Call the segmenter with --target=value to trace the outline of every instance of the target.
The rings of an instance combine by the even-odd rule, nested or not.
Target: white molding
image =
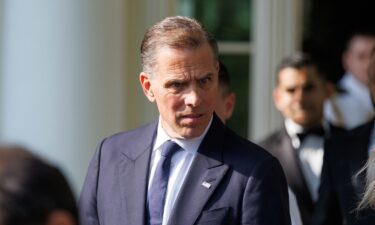
[[[253,39],[252,72],[249,102],[250,108],[249,133],[249,138],[255,140],[261,139],[280,126],[282,122],[282,118],[275,108],[273,103],[272,94],[276,79],[275,74],[276,67],[281,59],[285,56],[294,52],[300,48],[302,32],[302,2],[298,0],[254,0],[253,5]]]
[[[159,115],[154,104],[149,102],[142,91],[139,81],[139,73],[141,72],[140,51],[140,45],[144,34],[148,28],[165,17],[168,16],[174,15],[176,11],[176,5],[175,0],[138,0],[136,1],[126,1],[125,6],[125,22],[126,26],[125,31],[125,36],[128,40],[125,40],[125,79],[125,95],[124,99],[126,107],[125,122],[125,129],[128,130],[137,127],[154,119]]]

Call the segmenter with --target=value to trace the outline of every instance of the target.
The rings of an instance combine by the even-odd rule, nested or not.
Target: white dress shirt
[[[286,119],[285,122],[286,131],[291,138],[293,147],[297,151],[301,165],[301,169],[306,182],[313,201],[316,201],[318,197],[318,190],[320,183],[320,179],[323,162],[323,158],[324,152],[323,148],[324,142],[324,138],[316,135],[309,135],[305,137],[301,144],[297,134],[304,131],[303,127],[297,124],[290,119]],[[323,120],[322,124],[325,131],[329,134],[329,126],[327,122]]]
[[[338,126],[342,126],[348,129],[356,127],[368,121],[374,116],[374,111],[368,87],[355,78],[352,74],[345,74],[341,80],[339,84],[345,91],[345,93],[340,93],[332,97],[332,99],[326,101],[324,111],[325,118],[333,124]]]
[[[171,160],[171,164],[170,173],[166,195],[164,210],[163,221],[163,225],[166,225],[167,223],[180,190],[195,157],[196,153],[212,122],[212,118],[202,135],[198,137],[191,139],[175,139],[170,137],[165,131],[162,127],[161,122],[161,117],[159,120],[156,138],[154,144],[151,158],[149,183],[148,190],[153,179],[155,173],[156,165],[159,163],[162,146],[166,141],[171,140],[178,144],[183,150],[178,152],[174,154]]]

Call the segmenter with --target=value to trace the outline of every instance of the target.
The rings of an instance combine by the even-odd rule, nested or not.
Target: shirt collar
[[[198,149],[209,128],[211,125],[213,118],[212,116],[209,123],[203,133],[199,136],[195,138],[189,139],[181,139],[171,138],[166,132],[163,128],[161,124],[161,117],[159,117],[158,125],[157,129],[157,133],[154,146],[153,147],[153,151],[154,151],[161,147],[166,141],[171,140],[175,142],[179,145],[184,149],[191,152],[196,152]]]
[[[349,92],[352,92],[362,97],[366,97],[370,95],[368,89],[368,87],[360,81],[353,75],[350,73],[346,73],[340,81],[340,84],[342,88]]]

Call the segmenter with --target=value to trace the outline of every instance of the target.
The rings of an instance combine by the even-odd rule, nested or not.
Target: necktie
[[[161,225],[163,221],[163,216],[165,199],[169,176],[171,161],[172,156],[182,148],[179,145],[172,141],[167,141],[162,148],[160,161],[159,161],[157,166],[155,172],[152,183],[150,187],[149,194],[148,210],[149,212],[149,225]]]

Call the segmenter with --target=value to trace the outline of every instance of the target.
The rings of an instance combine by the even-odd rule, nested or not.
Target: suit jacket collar
[[[134,139],[130,140],[126,140],[127,142],[122,144],[127,148],[123,148],[122,151],[125,156],[132,160],[136,160],[139,157],[144,154],[146,150],[152,149],[153,143],[155,139],[156,135],[158,120],[156,120],[140,128],[133,131],[134,133],[137,132]]]
[[[158,121],[153,122],[132,132],[134,137],[121,145],[122,146],[127,146],[121,149],[124,156],[120,161],[118,168],[119,172],[118,171],[119,176],[123,199],[124,205],[124,209],[127,213],[128,221],[132,224],[146,224],[147,186],[148,188],[149,167],[153,143],[155,138]]]
[[[299,159],[298,152],[293,146],[291,137],[287,133],[285,125],[279,133],[280,142],[280,146],[281,150],[279,152],[278,158],[285,172],[287,180],[289,185],[296,195],[298,201],[303,201],[303,205],[307,207],[309,211],[313,211],[314,204],[309,190],[301,168],[301,163]],[[305,212],[302,213],[305,214]]]
[[[223,139],[225,128],[218,117],[214,115],[212,123],[198,150],[196,157],[185,180],[175,204],[168,223],[170,225],[176,224],[183,225],[192,225],[200,214],[206,203],[218,185],[228,169],[228,166],[223,164],[223,153],[221,143]],[[137,136],[142,138],[141,142],[139,138],[123,144],[129,147],[122,150],[124,157],[119,166],[119,170],[120,182],[123,189],[124,202],[126,202],[126,207],[127,215],[132,224],[146,224],[147,186],[148,186],[149,164],[158,121],[145,126],[141,129],[137,129]]]
[[[217,116],[214,115],[213,121],[209,130],[202,142],[199,148],[195,159],[185,180],[175,204],[167,225],[179,224],[180,225],[193,225],[203,210],[204,207],[207,202],[228,170],[229,166],[224,164],[223,153],[221,142],[223,138],[225,127]]]

